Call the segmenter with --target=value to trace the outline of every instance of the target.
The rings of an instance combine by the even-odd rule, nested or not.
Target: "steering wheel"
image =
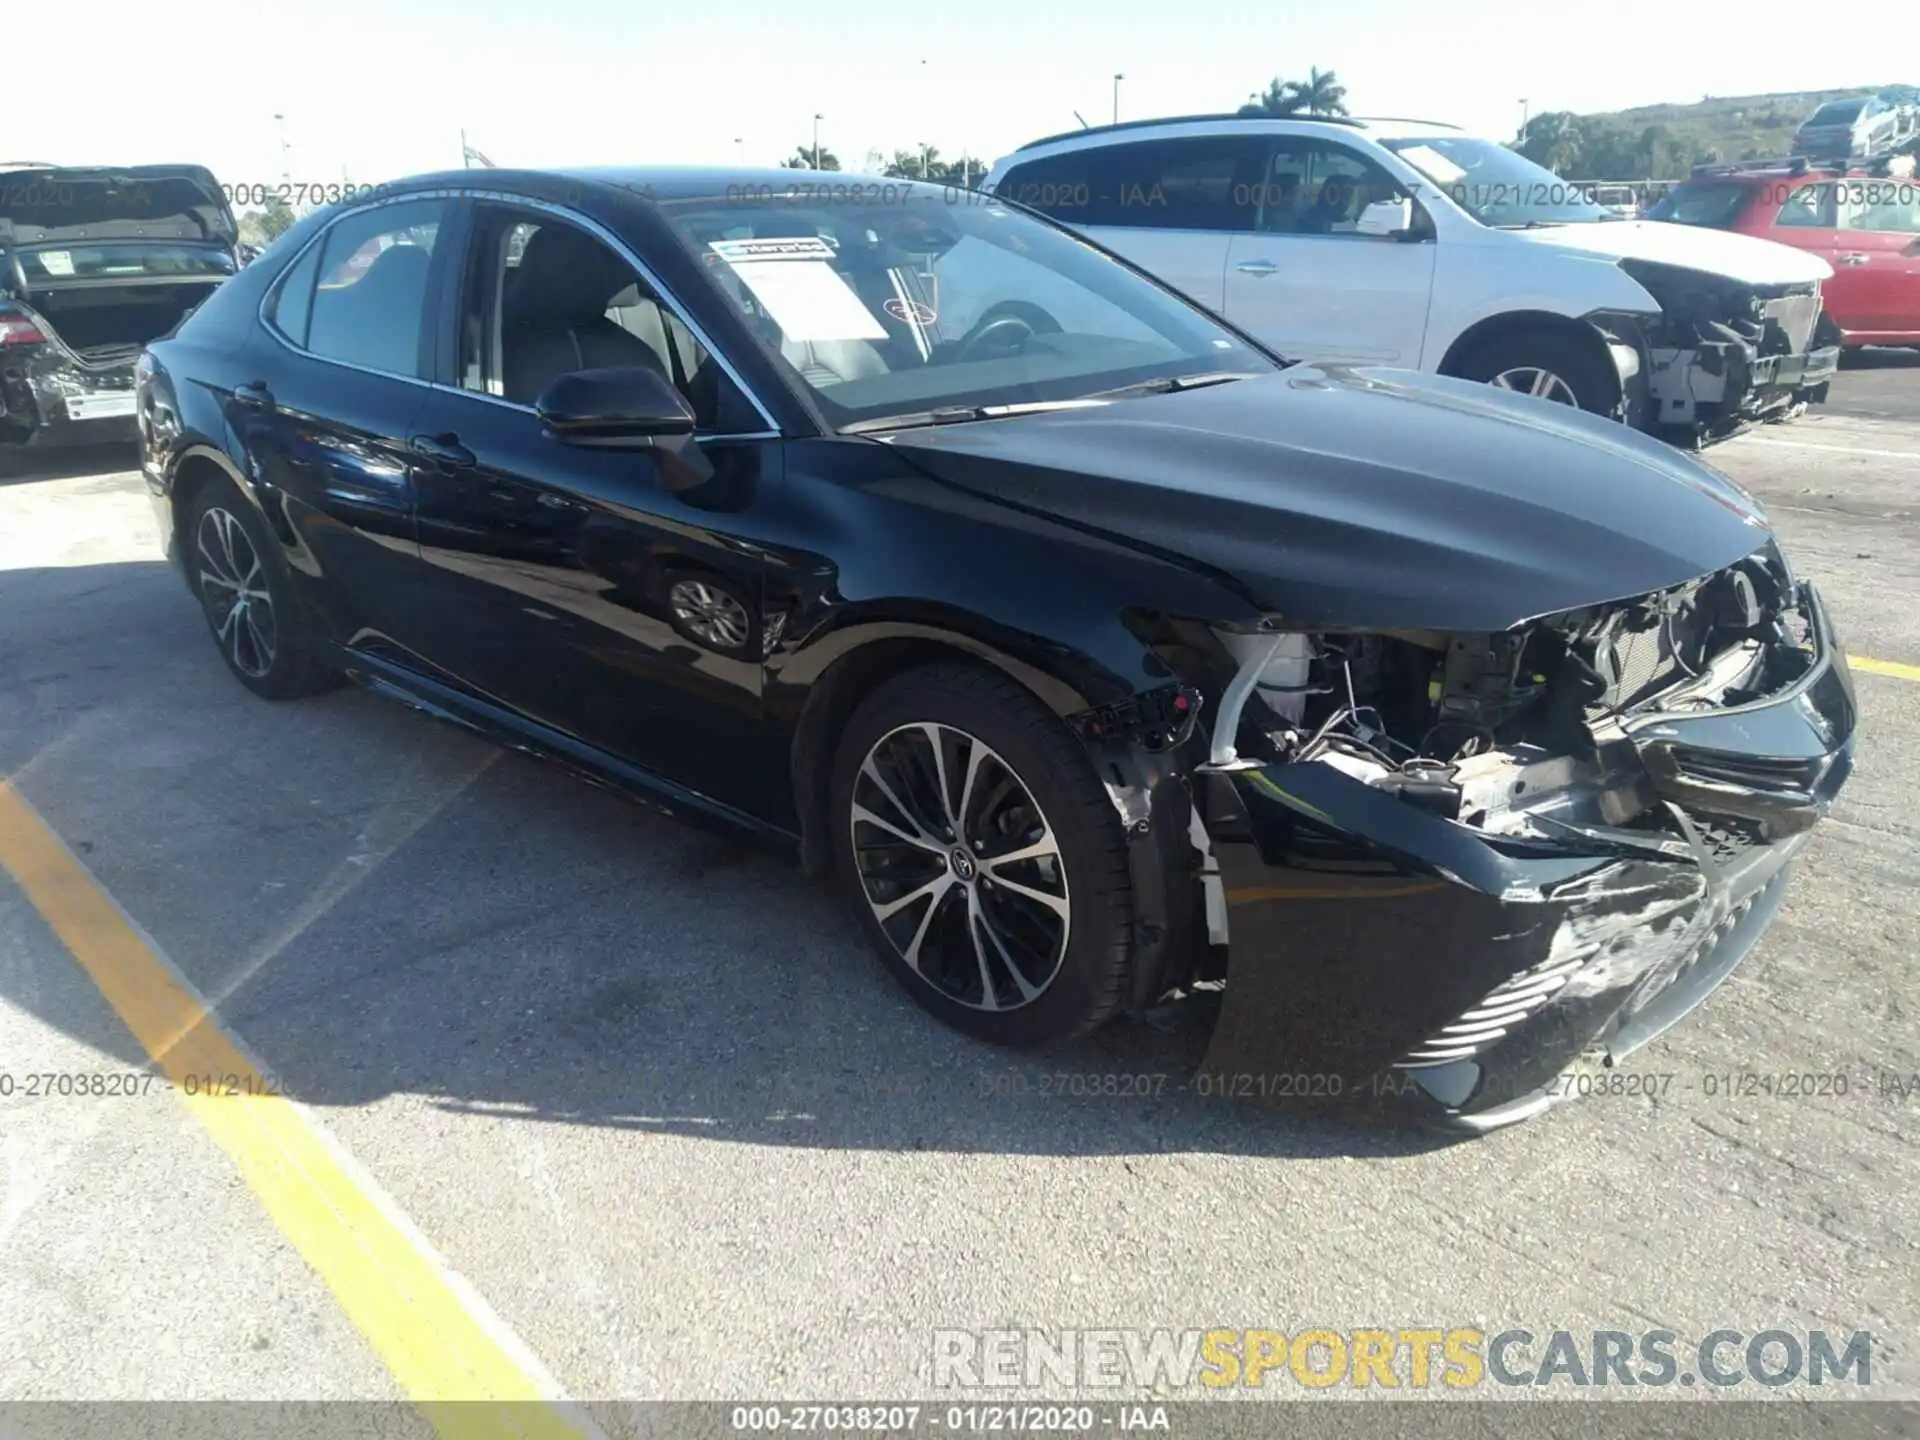
[[[974,358],[976,350],[999,349],[1020,353],[1031,339],[1040,334],[1059,333],[1060,325],[1043,311],[1033,310],[1030,315],[1024,308],[1007,308],[988,313],[959,344],[954,355],[956,363]]]

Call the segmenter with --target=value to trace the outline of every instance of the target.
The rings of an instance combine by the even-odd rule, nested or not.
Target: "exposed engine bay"
[[[1550,838],[1570,824],[1623,828],[1665,822],[1648,770],[1618,727],[1643,712],[1716,711],[1768,696],[1791,683],[1810,663],[1805,622],[1795,609],[1795,585],[1783,562],[1770,550],[1682,586],[1626,602],[1550,616],[1508,632],[1480,636],[1417,631],[1306,634],[1282,632],[1221,636],[1240,664],[1217,721],[1212,765],[1322,761],[1408,803],[1490,833]],[[1233,737],[1220,733],[1235,717],[1235,700],[1242,702]],[[1259,761],[1240,758],[1241,746],[1258,747]]]
[[[1722,435],[1745,422],[1786,417],[1810,401],[1820,401],[1838,362],[1837,333],[1824,323],[1818,282],[1751,286],[1717,275],[1642,261],[1626,261],[1622,266],[1661,303],[1661,316],[1644,328],[1650,422],[1657,429],[1689,428],[1703,435]]]

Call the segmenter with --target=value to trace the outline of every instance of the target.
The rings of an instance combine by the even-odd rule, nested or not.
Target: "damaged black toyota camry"
[[[143,358],[137,379],[144,468],[166,535],[228,669],[257,695],[290,699],[350,679],[680,812],[771,837],[843,886],[883,962],[927,1010],[974,1037],[1011,1045],[1053,1045],[1176,992],[1224,992],[1206,1067],[1226,1094],[1379,1097],[1473,1130],[1524,1118],[1673,1025],[1731,972],[1774,918],[1798,854],[1850,771],[1856,711],[1846,660],[1817,590],[1793,572],[1756,501],[1702,462],[1595,417],[1465,382],[1385,370],[1291,366],[1098,247],[997,199],[905,182],[762,172],[620,171],[427,175],[305,218]]]

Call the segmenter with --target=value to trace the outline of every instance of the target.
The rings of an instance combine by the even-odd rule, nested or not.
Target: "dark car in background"
[[[1792,143],[1791,153],[1822,159],[1840,159],[1877,154],[1912,137],[1920,107],[1885,94],[1874,94],[1829,101],[1818,107],[1800,126]]]
[[[142,463],[164,533],[230,673],[260,697],[288,699],[352,680],[681,812],[766,837],[837,880],[881,960],[920,1005],[967,1034],[1001,1044],[1058,1045],[1123,1010],[1225,982],[1207,1065],[1218,1094],[1388,1100],[1474,1130],[1522,1118],[1570,1092],[1568,1072],[1625,1057],[1696,1006],[1751,949],[1779,906],[1794,861],[1850,769],[1855,718],[1848,666],[1816,590],[1793,574],[1757,502],[1704,463],[1596,416],[1468,381],[1373,368],[1290,365],[1128,264],[1021,207],[912,182],[783,171],[493,171],[425,176],[307,217],[141,361]]]
[[[112,441],[135,438],[133,366],[143,346],[166,333],[239,267],[235,218],[220,185],[203,166],[166,165],[108,168],[22,166],[0,169],[0,444]]]

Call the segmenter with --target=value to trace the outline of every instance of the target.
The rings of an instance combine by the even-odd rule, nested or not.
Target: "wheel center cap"
[[[971,854],[963,847],[957,847],[950,853],[950,865],[957,878],[969,883],[975,878],[977,871],[976,864]]]

